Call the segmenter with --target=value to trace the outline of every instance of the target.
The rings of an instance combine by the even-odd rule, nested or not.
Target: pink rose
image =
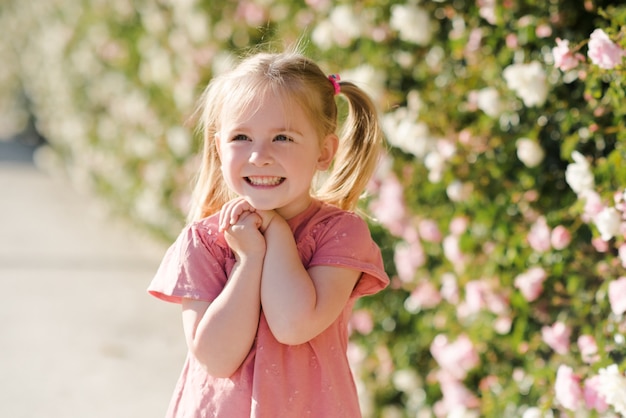
[[[550,326],[544,326],[541,331],[543,341],[551,347],[556,352],[563,355],[568,353],[570,341],[569,340],[571,333],[571,329],[561,322],[557,322]]]
[[[465,286],[465,300],[458,308],[458,314],[462,317],[478,313],[481,309],[487,309],[496,314],[503,314],[507,312],[508,306],[508,301],[494,290],[492,284],[485,279],[468,281]]]
[[[441,296],[448,302],[452,304],[457,304],[459,301],[459,290],[456,278],[452,273],[443,273],[441,280],[442,284],[440,292]]]
[[[620,315],[626,312],[626,277],[623,276],[609,283],[608,292],[609,300],[612,310],[615,315]]]
[[[405,302],[404,306],[410,313],[415,313],[423,309],[429,309],[438,305],[442,299],[441,295],[435,286],[429,280],[421,280]]]
[[[590,39],[588,45],[588,55],[593,63],[604,69],[611,69],[620,64],[624,55],[626,54],[619,46],[612,42],[606,33],[601,29],[597,29],[590,35]]]
[[[593,336],[589,335],[581,335],[577,341],[578,345],[583,361],[587,363],[591,363],[595,362],[599,360],[598,351],[598,347],[596,342]]]
[[[568,71],[578,66],[579,62],[585,58],[580,54],[575,54],[569,49],[569,40],[562,40],[558,38],[556,40],[557,46],[552,49],[552,52],[555,66],[562,71]]]
[[[449,227],[450,233],[457,236],[463,234],[467,230],[469,222],[469,218],[462,216],[457,216],[451,220]]]
[[[514,286],[518,288],[527,301],[531,302],[536,300],[539,297],[543,290],[543,282],[547,279],[547,274],[543,268],[539,267],[534,267],[517,276],[514,281]]]
[[[468,408],[477,408],[479,405],[479,400],[459,380],[445,370],[440,370],[436,375],[439,382],[442,394],[442,400],[435,404],[435,410],[436,416],[451,416],[451,412],[461,406]]]
[[[592,221],[598,214],[604,210],[605,206],[599,194],[592,190],[588,190],[583,193],[582,196],[585,200],[585,204],[583,213],[581,216],[584,222],[588,223]]]
[[[535,32],[537,37],[542,38],[546,38],[552,35],[552,27],[546,24],[541,24],[536,27]]]
[[[460,335],[454,342],[450,343],[446,335],[440,334],[434,338],[430,348],[431,353],[441,368],[457,379],[464,379],[468,371],[479,365],[479,357],[471,340],[465,335]]]
[[[350,321],[350,325],[351,329],[355,330],[361,334],[366,335],[370,333],[373,329],[374,325],[372,317],[371,312],[363,309],[353,311]]]
[[[460,241],[458,236],[450,235],[445,238],[444,239],[442,244],[445,257],[458,269],[461,270],[464,268],[465,262],[465,256],[462,252],[460,248]]]
[[[557,371],[555,383],[555,396],[559,403],[565,408],[569,410],[575,411],[582,406],[583,392],[580,383],[580,378],[574,374],[572,368],[564,365],[560,365]]]
[[[592,239],[591,243],[595,250],[600,253],[604,253],[608,252],[609,248],[609,243],[601,238],[602,237],[596,237]]]
[[[545,252],[549,250],[551,245],[550,238],[551,232],[545,218],[541,215],[532,226],[529,233],[527,237],[528,242],[532,249],[538,252]]]
[[[430,219],[426,219],[419,222],[418,227],[420,236],[426,241],[430,242],[439,243],[442,239],[442,235],[436,222]]]
[[[396,245],[394,252],[394,262],[398,276],[401,281],[408,283],[414,280],[417,269],[423,265],[426,259],[423,249],[419,241],[411,243],[402,242]]]
[[[511,329],[513,321],[511,317],[507,316],[500,316],[494,321],[493,326],[494,330],[499,334],[504,335],[509,333]]]
[[[382,181],[378,190],[378,196],[370,203],[369,208],[376,219],[395,236],[402,236],[406,227],[406,207],[403,194],[403,187],[395,175],[387,175]]]
[[[608,409],[608,405],[603,396],[599,393],[598,389],[601,379],[598,375],[592,377],[585,380],[583,390],[584,398],[587,409],[595,409],[597,412],[602,413],[606,412]]]
[[[561,250],[567,247],[571,241],[571,234],[567,228],[561,225],[558,225],[552,230],[551,235],[551,243],[553,248],[557,250]]]
[[[487,302],[488,294],[490,291],[488,284],[482,280],[474,280],[466,283],[465,288],[465,303],[468,314],[473,314],[478,312],[487,306]]]

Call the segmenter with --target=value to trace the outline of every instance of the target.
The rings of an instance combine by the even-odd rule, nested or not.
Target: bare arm
[[[239,368],[249,352],[256,335],[260,313],[260,282],[265,250],[265,242],[262,235],[259,231],[260,217],[255,213],[244,211],[235,223],[225,231],[225,236],[236,257],[236,262],[224,288],[218,297],[212,302],[184,299],[182,303],[183,313],[183,325],[188,346],[193,355],[204,365],[210,375],[217,377],[229,377]]]
[[[361,273],[357,271],[344,268],[325,266],[316,266],[306,270],[301,262],[293,235],[286,221],[279,216],[274,216],[264,232],[267,247],[261,282],[261,303],[270,328],[279,342],[292,345],[300,344],[310,340],[326,329],[338,316],[344,307]]]

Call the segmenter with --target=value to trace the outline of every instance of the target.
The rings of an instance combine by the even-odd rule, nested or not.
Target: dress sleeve
[[[162,300],[175,303],[181,303],[182,298],[211,301],[217,297],[224,287],[235,260],[229,256],[230,251],[226,245],[220,242],[220,236],[212,229],[205,225],[196,223],[186,227],[166,252],[157,271],[148,288],[148,293]]]
[[[327,221],[323,229],[316,231],[316,249],[308,266],[320,265],[344,267],[357,270],[363,273],[353,291],[352,297],[357,297],[374,294],[386,287],[389,282],[389,278],[384,269],[381,251],[372,238],[366,222],[356,214],[349,212],[345,212]]]

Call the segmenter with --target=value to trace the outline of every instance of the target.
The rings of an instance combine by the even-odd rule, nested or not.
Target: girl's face
[[[277,97],[269,94],[256,99],[250,106],[252,110],[236,113],[242,115],[232,120],[228,120],[229,114],[228,109],[223,109],[222,123],[216,138],[223,176],[230,189],[248,200],[251,205],[260,210],[276,210],[283,218],[288,219],[305,210],[311,202],[310,190],[313,177],[317,170],[327,170],[336,151],[338,138],[333,133],[320,141],[313,125],[299,106],[293,105],[287,109],[283,102]]]

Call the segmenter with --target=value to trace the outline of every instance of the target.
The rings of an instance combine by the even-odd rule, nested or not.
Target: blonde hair
[[[334,85],[315,63],[301,54],[294,52],[279,53],[258,53],[245,59],[232,70],[212,79],[201,98],[199,111],[201,119],[200,124],[204,143],[200,169],[193,192],[188,220],[193,221],[218,212],[224,204],[235,196],[227,186],[222,176],[215,138],[225,109],[236,118],[249,109],[255,98],[271,92],[281,98],[286,109],[289,104],[297,104],[316,127],[320,139],[337,132],[338,114]],[[376,167],[382,142],[382,134],[375,106],[366,93],[354,84],[346,81],[339,81],[340,91],[348,102],[348,113],[341,130],[338,149],[329,172],[317,190],[312,192],[316,198],[346,210],[354,210]]]

